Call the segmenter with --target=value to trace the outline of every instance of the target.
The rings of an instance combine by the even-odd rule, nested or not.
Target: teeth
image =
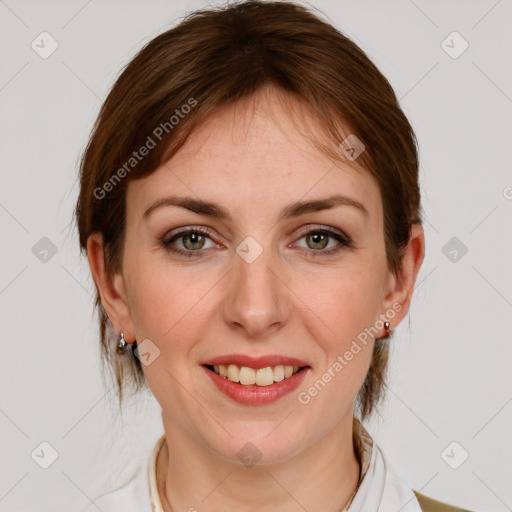
[[[245,385],[249,385],[268,386],[290,377],[299,370],[300,366],[284,365],[278,365],[274,367],[267,367],[256,369],[244,366],[240,367],[234,364],[227,365],[213,365],[214,372],[226,378],[233,382]]]
[[[272,367],[266,367],[257,370],[256,375],[256,384],[259,386],[266,386],[270,385],[274,383],[274,375]]]
[[[274,377],[274,382],[279,382],[285,379],[284,370],[284,366],[282,365],[277,365],[279,366],[275,366],[273,371]]]
[[[252,385],[256,383],[256,372],[253,368],[245,367],[244,366],[240,368],[240,374],[239,372],[240,380],[240,384],[247,385]]]
[[[237,382],[236,383],[240,382],[240,369],[237,365],[230,364],[228,367],[227,374],[227,378],[233,382]]]

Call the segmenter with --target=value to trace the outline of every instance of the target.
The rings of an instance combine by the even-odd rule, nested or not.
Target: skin
[[[117,332],[124,332],[126,341],[150,339],[161,353],[144,371],[149,386],[161,406],[166,441],[159,455],[157,469],[158,488],[166,511],[196,509],[202,512],[225,510],[257,511],[340,511],[356,489],[360,469],[353,449],[352,428],[354,401],[369,368],[374,338],[306,405],[299,403],[296,395],[312,386],[361,333],[397,304],[402,306],[391,321],[391,329],[397,326],[407,314],[417,274],[424,257],[424,233],[420,225],[413,226],[401,273],[393,276],[387,269],[384,244],[382,198],[374,178],[354,162],[334,162],[313,146],[289,116],[289,110],[269,88],[238,104],[220,110],[199,127],[176,155],[149,176],[130,182],[127,191],[126,235],[121,272],[113,275],[105,270],[101,235],[90,235],[87,249],[90,266],[104,306]],[[299,357],[312,366],[299,389],[271,404],[255,406],[236,403],[218,391],[200,366],[205,360],[228,353],[258,355],[275,354]],[[278,215],[288,203],[327,197],[336,191],[363,203],[368,215],[351,206],[343,205],[278,222]],[[217,202],[230,212],[234,221],[217,220],[173,205],[157,208],[146,219],[143,212],[158,199],[173,194]],[[158,238],[188,226],[212,229],[211,238],[179,238],[173,246],[189,252],[202,250],[201,256],[188,258],[168,251]],[[248,264],[235,250],[247,236],[252,236],[264,251],[254,262]],[[354,247],[345,247],[332,236],[325,242],[305,233],[329,226],[350,236]],[[261,452],[261,459],[252,467],[243,466],[236,453],[249,441]],[[295,99],[296,112],[308,115],[307,106]],[[341,251],[323,257],[321,252],[337,246]]]

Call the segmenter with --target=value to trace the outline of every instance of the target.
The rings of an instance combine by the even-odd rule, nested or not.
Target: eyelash
[[[353,242],[349,237],[329,227],[312,229],[301,234],[297,241],[309,235],[316,234],[325,234],[339,242],[339,246],[326,250],[321,250],[305,249],[313,258],[319,255],[323,257],[332,255],[339,252],[344,248],[353,248]],[[195,251],[178,249],[170,244],[187,235],[194,233],[210,238],[214,235],[208,228],[190,228],[176,233],[169,238],[165,235],[159,239],[161,245],[168,251],[187,257],[200,257],[203,249]]]

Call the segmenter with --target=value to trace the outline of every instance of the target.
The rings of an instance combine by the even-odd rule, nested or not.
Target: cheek
[[[302,296],[307,298],[306,302],[312,312],[316,314],[325,328],[321,330],[327,334],[323,337],[333,349],[339,350],[348,344],[367,328],[373,326],[378,318],[381,302],[381,283],[380,274],[375,269],[348,267],[335,275],[323,276],[314,280],[314,287],[309,288],[302,286]]]
[[[375,332],[370,330],[379,318],[382,272],[378,265],[361,265],[348,266],[335,276],[331,275],[316,279],[314,288],[310,288],[307,297],[311,312],[308,329],[314,337],[316,344],[322,353],[316,373],[320,381],[318,389],[328,388],[322,398],[313,407],[321,408],[337,403],[342,411],[354,399],[366,376],[371,360],[374,343],[373,336]],[[318,392],[317,388],[304,391],[306,400]],[[307,292],[307,288],[302,288],[303,295]],[[313,295],[312,289],[316,290]]]
[[[172,346],[172,353],[177,354],[188,349],[200,335],[202,326],[208,325],[208,315],[209,291],[214,288],[220,277],[211,273],[199,273],[191,269],[187,269],[144,258],[134,263],[131,269],[129,294],[130,298],[130,309],[138,339],[150,339],[164,352],[171,352],[167,349]]]
[[[131,282],[131,298],[130,306],[137,339],[141,341],[148,339],[158,347],[158,355],[150,365],[142,367],[150,389],[163,407],[170,404],[184,406],[184,399],[176,382],[187,382],[190,378],[190,368],[195,366],[195,358],[191,355],[198,340],[208,338],[208,329],[211,324],[206,308],[208,303],[207,298],[208,289],[213,286],[204,275],[200,283],[187,272],[180,272],[173,268],[140,264]]]

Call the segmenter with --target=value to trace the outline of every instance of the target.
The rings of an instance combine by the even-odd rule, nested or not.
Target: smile
[[[216,389],[233,401],[250,406],[269,404],[278,400],[297,389],[311,370],[311,366],[301,366],[306,362],[292,358],[272,357],[258,358],[249,358],[245,356],[224,357],[211,360],[201,365],[203,370]],[[231,362],[234,358],[238,364]],[[278,364],[280,363],[296,363],[294,364]]]
[[[262,368],[254,368],[246,366],[240,366],[233,363],[228,365],[207,365],[208,369],[225,378],[234,383],[238,383],[245,386],[250,385],[254,385],[264,387],[277,383],[289,378],[302,368],[298,366],[286,365],[267,366]]]

